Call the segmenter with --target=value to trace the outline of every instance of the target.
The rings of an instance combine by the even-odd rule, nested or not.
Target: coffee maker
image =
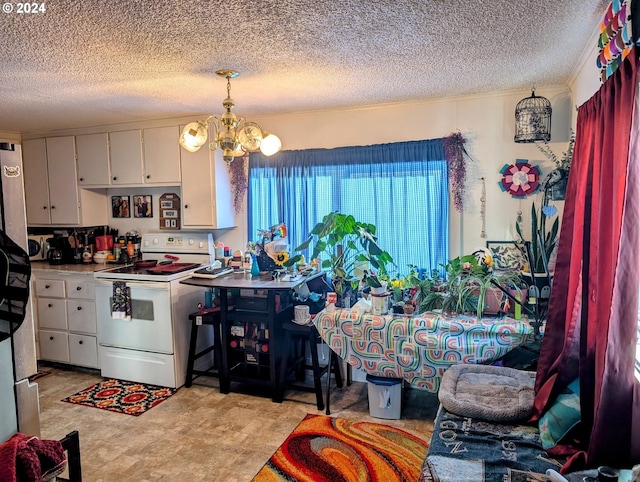
[[[65,259],[64,250],[61,246],[61,242],[63,238],[57,237],[47,238],[47,242],[49,243],[50,248],[47,253],[47,258],[48,262],[52,265],[60,265],[65,263]]]
[[[82,262],[82,249],[77,241],[77,236],[72,235],[56,234],[54,237],[47,240],[50,244],[50,248],[47,254],[47,259],[50,264],[58,265],[63,264],[73,264]]]

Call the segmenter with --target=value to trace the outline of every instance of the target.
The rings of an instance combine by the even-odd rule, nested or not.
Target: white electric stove
[[[94,273],[95,285],[100,369],[102,376],[148,384],[176,388],[185,383],[190,329],[189,314],[198,311],[198,304],[204,301],[205,289],[179,283],[184,279],[190,277],[195,270],[215,264],[215,253],[213,237],[210,233],[192,232],[177,232],[173,233],[151,233],[142,235],[141,248],[143,261],[158,260],[158,266],[142,268],[133,265],[120,266]],[[122,319],[114,314],[113,297],[117,282],[125,283],[130,302],[131,314],[129,319]],[[208,337],[199,337],[197,350],[213,344],[213,333]],[[213,362],[203,357],[195,369],[204,369]]]

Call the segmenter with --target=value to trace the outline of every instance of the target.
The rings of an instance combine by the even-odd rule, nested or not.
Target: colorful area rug
[[[100,382],[62,400],[62,401],[131,415],[138,416],[175,394],[177,389],[142,384],[110,379]]]
[[[255,477],[252,482],[279,481],[292,481],[310,482],[329,481],[334,482],[364,480],[368,482],[417,481],[429,446],[427,440],[391,426],[369,422],[353,421],[325,416],[308,414],[278,449]]]

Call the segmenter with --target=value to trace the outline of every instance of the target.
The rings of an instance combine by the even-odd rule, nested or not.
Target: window
[[[448,260],[449,202],[447,167],[440,139],[370,146],[280,152],[277,157],[267,158],[259,154],[251,154],[249,174],[249,210],[248,215],[249,239],[256,238],[258,230],[282,222],[288,226],[290,251],[303,242],[315,224],[331,210],[351,214],[359,221],[376,225],[379,245],[392,255],[400,273],[406,274],[408,263],[430,271]]]

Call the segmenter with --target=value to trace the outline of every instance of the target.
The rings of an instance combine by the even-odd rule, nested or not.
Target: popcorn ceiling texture
[[[0,131],[27,133],[205,113],[220,114],[226,91],[225,80],[215,76],[216,69],[236,69],[241,75],[232,81],[232,96],[236,101],[236,111],[245,116],[373,105],[537,87],[564,85],[594,35],[609,2],[605,0],[278,0],[211,0],[47,0],[45,13],[30,14],[2,13],[0,19],[2,66],[0,70]]]

